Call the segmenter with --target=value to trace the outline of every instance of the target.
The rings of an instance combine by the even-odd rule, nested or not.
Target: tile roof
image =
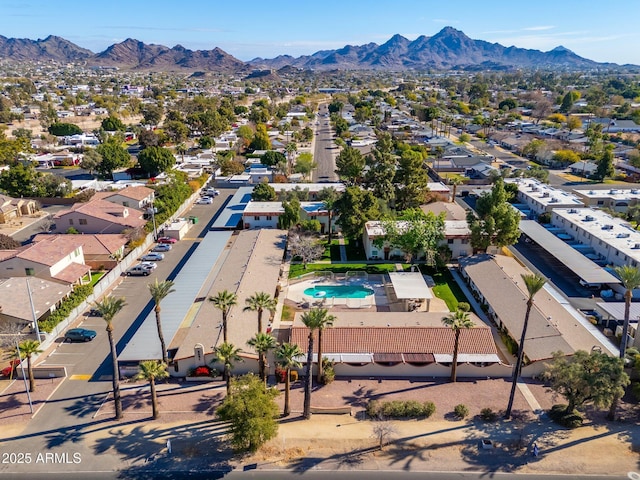
[[[90,202],[73,204],[70,209],[58,212],[53,218],[61,218],[73,212],[78,212],[82,214],[125,226],[138,227],[145,225],[146,221],[141,218],[144,212],[130,207],[125,207],[121,205],[100,199],[92,199]]]
[[[29,294],[27,288],[27,277],[12,277],[7,279],[0,279],[0,305],[2,308],[2,314],[31,322],[33,318],[29,300]],[[71,292],[72,287],[59,282],[33,277],[28,279],[37,318],[39,318],[52,307]]]
[[[71,284],[78,282],[82,277],[90,272],[90,267],[86,265],[77,263],[72,263],[66,267],[51,278]]]
[[[140,201],[145,199],[151,195],[154,194],[154,190],[150,188],[142,186],[129,186],[131,187],[126,187],[116,192],[110,192],[110,195],[107,195],[105,198],[116,195],[124,196],[132,199]]]
[[[30,244],[26,246],[16,254],[17,257],[23,259],[50,266],[54,265],[62,259],[72,253],[72,252],[83,245],[79,240],[52,238],[51,240]]]
[[[453,331],[447,327],[336,327],[323,330],[323,353],[397,353],[408,353],[449,354],[453,352],[455,339]],[[468,329],[464,329],[460,332],[459,347],[459,353],[470,354],[498,354],[490,329],[486,327],[475,327]],[[297,344],[306,353],[308,346],[308,327],[292,327],[290,343]],[[314,332],[314,348],[317,353],[317,332]]]
[[[127,243],[127,239],[124,235],[118,234],[85,234],[79,235],[57,234],[37,234],[32,238],[33,243],[47,240],[53,237],[60,237],[60,239],[75,242],[81,242],[84,255],[110,255],[117,251]]]

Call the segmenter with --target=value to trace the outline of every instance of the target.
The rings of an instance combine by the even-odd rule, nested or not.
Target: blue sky
[[[222,2],[218,0],[108,0],[104,2],[69,0],[0,0],[0,36],[37,39],[53,33],[95,52],[128,38],[170,46],[179,44],[191,49],[209,49],[219,47],[240,60],[249,60],[258,56],[270,58],[282,53],[297,56],[322,50],[339,48],[347,44],[359,45],[371,42],[382,44],[397,32],[411,40],[420,35],[432,36],[446,25],[460,30],[473,39],[547,51],[561,44],[581,56],[600,62],[629,63],[640,65],[640,1],[590,2],[571,0],[553,0],[515,1],[509,0],[459,1],[406,0],[395,2],[376,0],[327,0],[312,2],[296,0]]]

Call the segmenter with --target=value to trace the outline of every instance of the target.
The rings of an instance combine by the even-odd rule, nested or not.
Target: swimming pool
[[[356,298],[360,299],[365,298],[374,294],[374,290],[370,288],[357,285],[316,285],[316,286],[308,288],[304,290],[304,295],[310,296],[316,298]]]

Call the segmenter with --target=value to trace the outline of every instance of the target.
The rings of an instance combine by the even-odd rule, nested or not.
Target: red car
[[[162,244],[173,244],[177,242],[178,241],[174,238],[170,237],[160,237],[159,239],[158,237],[157,243]]]
[[[20,361],[17,359],[13,359],[15,360],[11,360],[10,365],[0,370],[0,376],[5,377],[9,377],[15,368],[16,366],[20,364]]]

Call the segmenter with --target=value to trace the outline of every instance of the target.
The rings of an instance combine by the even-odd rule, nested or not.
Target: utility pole
[[[31,310],[34,327],[36,334],[37,341],[40,343],[41,339],[36,313],[29,281],[29,274],[25,278]]]

